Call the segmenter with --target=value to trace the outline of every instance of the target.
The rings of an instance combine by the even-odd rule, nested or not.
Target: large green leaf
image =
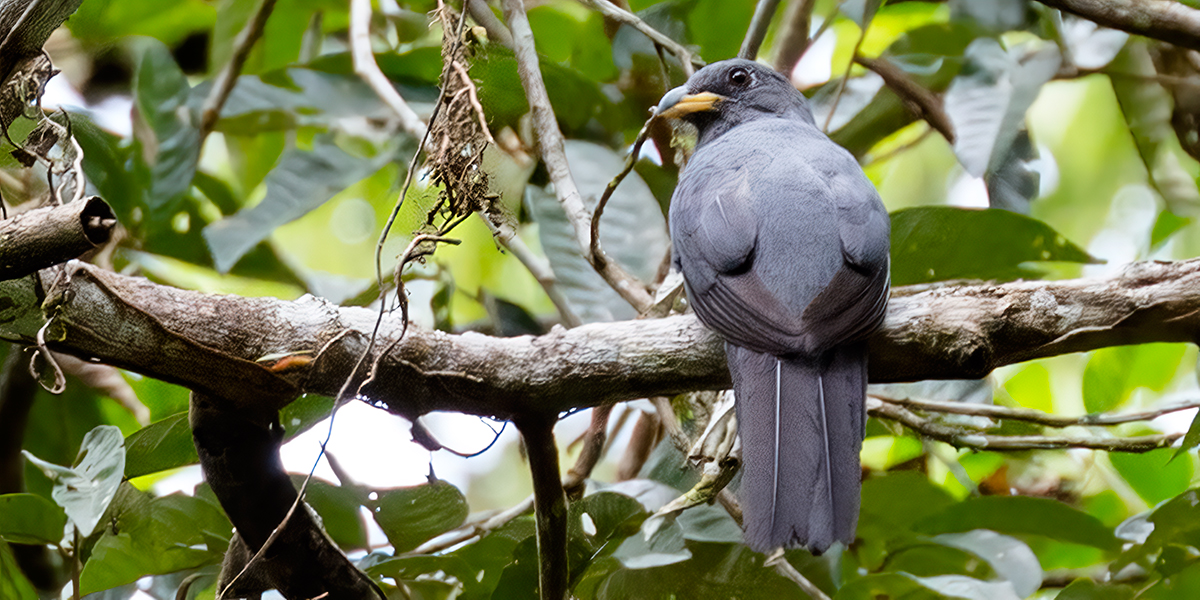
[[[129,435],[125,441],[127,454],[125,466],[125,477],[132,478],[197,463],[198,457],[192,438],[187,412],[182,412],[153,423]]]
[[[134,582],[147,575],[160,574],[219,563],[228,543],[231,526],[218,505],[204,498],[177,494],[156,498],[129,488],[122,496],[122,505],[114,507],[112,523],[106,525],[80,575],[80,592],[87,594]]]
[[[908,600],[1020,600],[1008,581],[998,582],[990,582],[959,575],[948,575],[929,577],[917,577],[907,573],[883,573],[860,578],[853,581],[840,589],[835,597],[836,600],[874,600],[878,598],[894,598]]]
[[[526,203],[537,225],[541,244],[552,266],[560,289],[575,312],[586,322],[621,320],[636,317],[636,312],[597,273],[581,252],[574,230],[554,195],[533,185],[526,189]],[[665,219],[653,194],[636,173],[631,173],[614,192],[607,205],[601,221],[600,238],[605,253],[645,282],[651,280],[669,247]],[[623,158],[609,148],[590,142],[567,140],[565,150],[577,185],[588,210],[592,210],[608,183],[623,167]]]
[[[1057,71],[1061,58],[1056,47],[1050,45],[1028,56],[1022,56],[1023,48],[1007,51],[994,39],[980,38],[970,44],[965,53],[967,64],[945,92],[945,109],[955,129],[955,152],[966,171],[977,177],[997,168],[1006,156],[1024,125],[1026,112],[1036,98],[1040,89]]]
[[[942,534],[934,537],[936,542],[972,553],[987,562],[995,573],[1008,582],[1019,597],[1024,598],[1029,597],[1042,586],[1043,572],[1037,557],[1025,543],[1015,538],[983,529],[978,529],[967,532]]]
[[[492,597],[493,592],[500,582],[506,568],[514,562],[516,549],[518,545],[534,536],[536,528],[533,515],[523,515],[490,532],[478,541],[454,552],[450,555],[461,558],[483,577],[478,579],[480,586],[467,586],[462,596],[463,600],[479,600]]]
[[[5,541],[0,540],[0,598],[15,600],[38,600],[39,596],[18,565],[10,547]]]
[[[1092,413],[1109,411],[1119,407],[1129,400],[1133,393],[1140,388],[1161,392],[1173,381],[1187,350],[1187,344],[1159,343],[1105,348],[1093,352],[1084,371],[1082,391],[1085,408]]]
[[[140,126],[134,128],[135,154],[142,161],[149,174],[149,187],[142,190],[141,205],[150,213],[145,216],[149,228],[169,228],[168,221],[179,209],[183,195],[190,188],[199,156],[198,114],[190,110],[187,104],[191,88],[168,48],[156,40],[142,39],[137,46],[138,53],[133,82],[135,114]]]
[[[1039,261],[1098,262],[1081,248],[1064,238],[1048,225],[1032,218],[997,209],[971,209],[941,206],[906,208],[892,213],[891,270],[893,285],[902,285],[959,279],[978,279],[1000,281],[1037,277],[1039,273],[1030,263]]]
[[[207,29],[215,21],[215,12],[210,3],[203,0],[176,0],[168,3],[157,0],[100,0],[83,2],[66,23],[73,36],[86,44],[106,46],[112,44],[114,40],[134,35],[152,36],[166,44],[176,44],[189,34]]]
[[[1039,535],[1060,541],[1090,546],[1108,551],[1118,550],[1119,545],[1111,530],[1094,517],[1054,500],[1019,496],[982,496],[968,499],[950,506],[938,513],[921,520],[915,529],[930,535],[985,529],[1012,535]]]
[[[1098,583],[1090,579],[1083,578],[1076,580],[1066,587],[1056,596],[1056,600],[1133,600],[1136,591],[1132,586],[1120,584],[1112,584]]]
[[[1135,40],[1128,44],[1112,63],[1112,70],[1130,75],[1111,78],[1113,90],[1141,158],[1150,177],[1150,182],[1160,194],[1172,213],[1185,217],[1200,217],[1200,193],[1195,178],[1181,165],[1181,159],[1186,160],[1171,122],[1174,103],[1171,94],[1159,83],[1150,80],[1158,75],[1145,40]]]
[[[409,552],[427,540],[462,525],[468,513],[466,499],[456,487],[444,481],[435,481],[421,486],[400,488],[378,491],[378,498],[371,503],[375,520],[387,536],[397,553]]]
[[[56,545],[62,540],[67,516],[61,508],[43,497],[31,494],[18,493],[0,495],[0,538],[11,543]]]
[[[204,229],[204,237],[212,254],[215,266],[219,271],[226,272],[243,256],[279,226],[299,218],[321,205],[343,189],[377,171],[393,158],[394,150],[384,151],[370,157],[361,157],[350,154],[338,146],[331,137],[323,135],[318,137],[311,151],[294,148],[285,152],[279,163],[267,177],[266,197],[259,203],[214,223]]]
[[[78,457],[72,467],[61,466],[40,459],[25,451],[25,456],[54,482],[52,496],[56,503],[64,509],[72,525],[84,536],[90,535],[115,495],[123,476],[125,457],[124,439],[117,426],[101,425],[92,430],[84,437]]]
[[[367,548],[367,533],[359,509],[366,501],[366,492],[354,487],[338,486],[314,477],[308,484],[305,500],[321,517],[323,528],[340,548],[346,551]],[[298,475],[292,475],[293,483],[298,490],[306,477]]]

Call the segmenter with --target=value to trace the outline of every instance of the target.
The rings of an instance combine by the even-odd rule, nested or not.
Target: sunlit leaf
[[[36,465],[54,484],[52,496],[56,503],[64,509],[72,525],[84,536],[90,535],[113,498],[122,480],[125,460],[124,438],[117,426],[101,425],[92,430],[84,437],[78,457],[72,467],[57,465],[40,459],[25,451],[26,458]]]
[[[292,149],[285,152],[278,165],[267,177],[267,196],[253,207],[244,209],[205,228],[204,235],[218,270],[225,273],[248,251],[265,238],[277,227],[300,217],[322,204],[341,190],[379,170],[392,156],[392,152],[382,152],[372,157],[365,158],[352,155],[339,147],[329,138],[320,136],[312,150]]]
[[[1154,391],[1162,391],[1173,381],[1187,348],[1185,344],[1160,343],[1106,348],[1093,352],[1084,371],[1082,391],[1085,408],[1092,413],[1109,411],[1124,404],[1139,387]]]
[[[410,551],[430,539],[462,524],[468,513],[466,501],[461,492],[454,486],[443,481],[436,481],[431,483],[414,487],[398,488],[379,491],[377,500],[371,503],[375,520],[383,530],[397,553]]]
[[[942,534],[932,538],[939,543],[967,551],[985,560],[1000,577],[1008,581],[1018,596],[1022,598],[1028,597],[1042,586],[1043,573],[1037,557],[1026,544],[1015,538],[984,529],[978,529],[967,532]]]
[[[892,285],[902,285],[958,279],[976,279],[1004,281],[1020,278],[1035,278],[1039,272],[1029,263],[1040,261],[1096,262],[1082,248],[1067,240],[1046,224],[1031,218],[998,209],[980,210],[938,206],[903,209],[892,213],[891,255],[892,259]]]
[[[1020,56],[1021,49],[1006,51],[995,40],[980,37],[966,49],[967,64],[947,90],[945,97],[945,109],[955,129],[955,152],[966,171],[977,178],[999,166],[1011,147],[1024,123],[1026,111],[1036,98],[1041,86],[1055,74],[1061,61],[1057,48],[1050,46],[1028,56]]]
[[[128,488],[121,496],[122,504],[113,514],[113,522],[107,523],[80,576],[80,592],[87,594],[134,582],[147,575],[166,573],[221,562],[232,527],[218,505],[206,499],[176,493],[158,498]]]

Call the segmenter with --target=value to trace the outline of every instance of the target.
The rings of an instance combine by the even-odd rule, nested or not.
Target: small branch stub
[[[107,242],[117,221],[110,207],[100,198],[95,196],[60,206],[35,209],[0,222],[0,280],[9,280],[25,276],[44,268],[73,259]]]

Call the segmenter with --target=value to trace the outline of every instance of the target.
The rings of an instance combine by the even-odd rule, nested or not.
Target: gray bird
[[[684,119],[698,127],[698,142],[673,195],[669,216],[674,264],[683,275],[689,302],[702,322],[723,336],[735,392],[743,465],[741,489],[746,543],[758,551],[802,545],[819,554],[836,541],[853,542],[860,504],[861,472],[859,457],[864,432],[867,361],[866,338],[883,320],[889,293],[889,218],[879,196],[853,157],[819,130],[805,98],[782,76],[752,61],[736,59],[715,63],[696,72],[685,85],[666,93],[658,107],[659,117]]]

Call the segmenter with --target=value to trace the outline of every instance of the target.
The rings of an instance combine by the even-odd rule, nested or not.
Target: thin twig
[[[355,73],[366,82],[385,104],[389,106],[399,119],[401,127],[406,133],[415,139],[424,139],[426,135],[426,126],[397,91],[376,63],[370,42],[371,0],[352,0],[350,14],[350,39]]]
[[[1006,451],[1081,448],[1119,452],[1140,453],[1169,446],[1184,435],[1179,433],[1124,437],[1104,437],[1097,435],[1073,435],[1051,436],[1036,435],[1018,436],[980,434],[975,431],[965,431],[959,428],[928,420],[899,405],[869,397],[866,403],[870,416],[899,422],[923,436],[950,444],[956,447],[983,450]]]
[[[533,117],[534,126],[538,136],[538,148],[555,188],[556,195],[575,231],[576,240],[585,257],[591,253],[590,216],[574,181],[565,155],[563,139],[542,78],[531,28],[521,0],[504,0],[503,5],[509,28],[513,35],[518,71]],[[613,260],[597,270],[604,280],[640,313],[651,307],[654,301],[643,284]],[[598,3],[606,0],[591,0]]]
[[[607,0],[580,0],[585,4],[589,5],[605,16],[616,21],[630,25],[647,36],[656,44],[663,46],[678,58],[686,75],[690,78],[696,67],[703,67],[705,62],[682,45],[645,23],[642,19]],[[510,30],[513,24],[509,22]],[[517,33],[513,30],[514,38]]]
[[[265,25],[275,6],[277,0],[263,0],[258,9],[238,35],[234,43],[234,51],[229,61],[217,76],[210,92],[202,105],[198,147],[203,147],[206,138],[216,124],[223,106],[234,88],[238,77],[254,45],[262,35]]]
[[[626,159],[622,170],[609,182],[597,203],[590,224],[590,262],[598,271],[602,270],[609,261],[601,246],[599,231],[602,214],[607,204],[615,190],[623,180],[633,169],[639,157],[642,147],[647,139],[650,128],[650,121],[647,121],[639,133]]]
[[[802,590],[809,595],[812,600],[830,600],[829,596],[825,594],[822,590],[806,578],[788,562],[781,548],[764,562],[764,566],[771,566],[777,573],[795,583]]]
[[[942,100],[932,92],[911,79],[906,73],[885,58],[872,58],[856,55],[854,61],[879,75],[887,86],[894,91],[917,116],[925,120],[952,144],[956,141],[953,125],[943,108]]]
[[[854,62],[852,59],[848,63],[845,71],[838,85],[838,89],[826,118],[822,131],[828,133],[830,125],[835,114],[841,99],[846,89]],[[866,26],[862,29],[853,49],[852,56],[858,56],[866,34]]]
[[[571,328],[582,324],[582,319],[576,314],[557,284],[557,279],[548,261],[534,253],[519,236],[514,226],[501,218],[493,219],[491,215],[479,212],[480,217],[490,229],[493,236],[505,249],[513,254],[531,274],[543,289],[557,310],[564,325]]]
[[[884,397],[876,394],[871,395],[881,401],[921,411],[977,416],[999,419],[1017,420],[1057,428],[1077,426],[1107,426],[1142,421],[1149,421],[1164,415],[1185,410],[1200,408],[1200,400],[1193,400],[1164,406],[1149,410],[1127,413],[1095,413],[1075,417],[1052,414],[1026,408],[956,402],[951,402]]]
[[[582,496],[584,484],[603,455],[608,446],[607,441],[608,437],[607,432],[608,424],[614,405],[603,405],[592,409],[591,419],[588,428],[582,436],[583,443],[578,457],[575,463],[569,470],[563,484],[564,489],[571,498]]]
[[[771,21],[774,15],[780,0],[758,0],[755,11],[738,54],[739,58],[754,60],[757,56],[760,47],[764,40]]]
[[[481,130],[486,138],[488,143],[495,146],[496,142],[492,136],[488,127],[485,114],[478,98],[475,85],[467,72],[459,62],[453,61],[452,67],[460,77],[464,83],[464,88],[467,92],[469,101],[472,106],[479,121]]]

